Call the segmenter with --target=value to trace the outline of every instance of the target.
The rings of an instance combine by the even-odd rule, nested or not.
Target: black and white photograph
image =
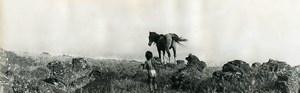
[[[300,93],[300,0],[0,0],[0,93]]]

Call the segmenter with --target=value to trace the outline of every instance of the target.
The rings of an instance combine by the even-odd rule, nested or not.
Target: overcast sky
[[[190,40],[182,44],[185,46],[178,46],[178,53],[179,59],[182,59],[190,53],[195,54],[201,60],[205,61],[210,65],[223,65],[225,62],[236,59],[241,59],[249,63],[256,62],[266,62],[270,58],[286,61],[290,64],[295,65],[300,64],[299,60],[300,56],[300,0],[2,0],[2,10],[1,14],[2,20],[2,45],[6,50],[33,52],[39,53],[45,51],[57,55],[65,54],[98,58],[141,59],[143,60],[145,51],[150,50],[157,56],[156,46],[148,47],[148,35],[149,31],[155,31],[162,34],[171,33],[176,33],[180,36]]]

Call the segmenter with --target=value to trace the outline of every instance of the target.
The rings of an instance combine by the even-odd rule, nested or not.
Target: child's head
[[[146,51],[145,56],[147,60],[150,60],[153,56],[152,52],[148,51]]]

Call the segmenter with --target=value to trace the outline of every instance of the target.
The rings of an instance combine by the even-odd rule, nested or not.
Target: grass
[[[91,69],[96,69],[100,73],[98,78],[89,80],[93,81],[85,85],[78,88],[71,87],[67,88],[57,88],[69,92],[84,92],[89,93],[87,92],[101,93],[105,92],[114,93],[137,93],[148,92],[147,77],[147,71],[140,66],[143,62],[139,62],[134,60],[125,60],[103,59],[99,59],[85,58],[85,59],[90,67],[91,65]],[[48,54],[35,54],[37,55],[25,53],[21,54],[16,54],[10,51],[6,51],[6,56],[8,59],[9,67],[8,71],[10,71],[12,75],[9,75],[13,77],[19,76],[21,81],[15,81],[19,79],[10,79],[11,83],[19,87],[14,90],[26,91],[33,90],[28,88],[29,84],[33,84],[30,81],[40,82],[43,78],[49,77],[50,70],[46,66],[49,62],[58,61],[62,62],[65,68],[69,68],[71,64],[73,56],[52,56]],[[169,79],[172,75],[175,72],[183,66],[176,66],[173,68],[167,67],[159,70],[158,77],[157,79],[159,88],[158,90],[160,93],[165,92],[169,93],[172,92],[186,92],[188,91],[176,90],[171,89]],[[210,68],[206,68],[205,74],[211,77],[211,73],[221,68],[212,67]],[[75,78],[69,79],[69,84],[73,80],[79,79],[85,74],[79,73],[74,73]],[[34,86],[37,88],[39,86]]]
[[[7,82],[7,85],[0,85],[0,86],[10,87],[5,89],[7,91],[32,92],[34,93],[38,91],[49,91],[61,93],[67,92],[72,93],[145,93],[149,92],[147,81],[147,71],[140,66],[143,62],[132,60],[99,59],[85,58],[85,59],[90,67],[88,71],[84,71],[76,73],[71,71],[72,60],[73,56],[52,56],[48,54],[39,54],[35,55],[29,54],[15,54],[14,52],[6,51],[6,55],[5,55],[8,59],[6,66],[2,66],[1,68],[8,68],[6,69],[1,69],[2,74],[0,78],[0,82]],[[170,79],[174,73],[184,66],[182,65],[170,65],[159,69],[158,74],[157,80],[158,84],[158,93],[190,93],[195,91],[190,90],[172,89],[171,86]],[[42,81],[44,79],[49,77],[50,70],[45,66],[50,62],[54,61],[60,61],[63,65],[66,70],[73,74],[73,76],[67,80],[69,84],[69,86],[62,87],[58,85],[50,85]],[[255,79],[257,79],[254,85],[248,90],[236,90],[241,91],[248,93],[277,93],[281,91],[276,90],[272,90],[276,78],[271,76],[275,73],[267,73],[263,72],[259,73],[253,74]],[[217,86],[211,78],[214,72],[222,70],[222,67],[206,67],[201,75],[205,77],[204,81],[199,81],[202,85],[206,86],[210,85],[213,86]],[[239,87],[243,87],[243,83],[237,83],[242,85],[238,85],[228,84],[231,82],[226,82],[222,84],[227,84],[227,89],[239,89]],[[215,88],[211,87],[207,87],[205,93],[215,93]],[[93,73],[94,77],[88,76],[93,71],[97,71]]]
[[[105,86],[111,86],[110,90],[103,90],[106,91],[110,91],[118,93],[138,93],[149,92],[147,82],[147,74],[146,70],[141,68],[140,64],[143,62],[130,61],[120,60],[122,61],[114,60],[103,60],[101,61],[93,61],[96,63],[92,63],[90,64],[98,65],[98,69],[101,69],[98,71],[102,71],[105,73],[112,73],[115,75],[113,79],[111,80],[110,80],[112,85],[102,85]],[[157,77],[159,89],[158,88],[159,93],[165,92],[169,93],[178,92],[186,92],[188,91],[177,90],[171,89],[170,81],[169,80],[174,72],[175,72],[181,67],[177,66],[174,68],[168,68],[160,69]],[[221,69],[217,67],[210,67],[205,69],[205,74],[209,76],[215,71]]]

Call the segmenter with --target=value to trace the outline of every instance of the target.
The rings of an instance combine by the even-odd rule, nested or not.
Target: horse
[[[159,34],[155,32],[151,32],[150,30],[149,34],[149,38],[148,36],[149,40],[148,45],[151,46],[153,42],[156,44],[158,53],[159,55],[160,60],[161,58],[161,53],[162,51],[163,55],[162,61],[165,62],[164,58],[165,56],[165,52],[167,52],[168,56],[169,63],[170,63],[170,59],[171,55],[169,50],[172,49],[174,54],[174,62],[176,62],[176,43],[181,44],[180,42],[186,41],[188,40],[177,36],[175,33],[170,33],[163,35],[164,34]]]

